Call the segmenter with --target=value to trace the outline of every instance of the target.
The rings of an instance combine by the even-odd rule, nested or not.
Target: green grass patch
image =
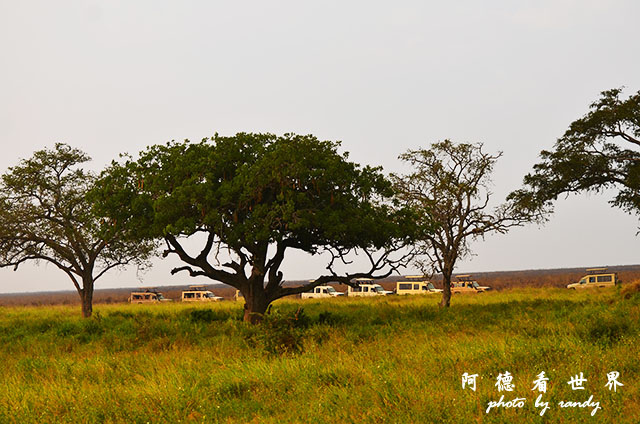
[[[242,304],[231,302],[202,305],[97,305],[93,319],[81,319],[76,307],[0,308],[0,359],[3,364],[3,377],[0,381],[0,423],[174,423],[178,422],[263,423],[321,423],[540,422],[571,423],[594,422],[640,423],[639,382],[640,334],[638,328],[640,305],[635,296],[625,298],[615,289],[589,292],[554,289],[527,289],[454,297],[451,309],[439,310],[436,297],[391,297],[371,299],[285,300],[276,302],[262,326],[251,326],[242,322]],[[515,391],[506,393],[505,400],[523,396],[527,401],[522,409],[497,408],[486,414],[487,402],[501,398],[495,386],[497,375],[506,371],[512,373]],[[549,379],[549,390],[543,397],[552,407],[542,418],[533,404],[538,393],[531,391],[536,376],[543,370]],[[558,408],[558,402],[568,400],[585,401],[591,394],[602,405],[593,418],[585,408]],[[477,392],[461,389],[461,376],[465,372],[478,374]],[[614,393],[605,388],[607,372],[618,371],[623,385]],[[566,381],[581,371],[587,379],[584,391],[573,391]]]

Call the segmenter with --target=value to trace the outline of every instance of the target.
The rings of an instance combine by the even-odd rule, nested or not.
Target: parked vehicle
[[[182,295],[181,298],[182,302],[210,302],[223,300],[223,298],[219,296],[214,295],[211,291],[207,290],[206,286],[202,285],[192,285],[194,286],[189,286],[189,290],[182,291]]]
[[[451,283],[451,290],[452,294],[471,293],[480,293],[491,290],[491,287],[485,286],[480,286],[476,281],[471,278],[471,275],[456,275],[456,281]]]
[[[389,295],[394,294],[390,291],[385,291],[380,284],[374,283],[374,279],[357,279],[353,281],[358,285],[354,287],[350,286],[348,288],[348,296],[363,296],[370,296]]]
[[[303,299],[322,298],[343,296],[344,293],[336,291],[334,287],[327,285],[321,285],[323,286],[318,286],[308,292],[302,293],[300,297]]]
[[[607,268],[591,268],[585,270],[588,274],[580,279],[579,282],[567,285],[568,290],[569,289],[598,288],[608,287],[612,287],[620,283],[617,273],[607,272]]]
[[[424,276],[405,276],[403,280],[396,282],[396,288],[395,293],[399,295],[420,294],[433,294],[442,292],[442,289],[436,289],[434,285],[430,281],[426,280]]]
[[[132,291],[128,300],[131,303],[139,303],[137,304],[146,303],[171,302],[171,300],[164,297],[162,293],[155,288],[148,287],[150,288],[141,288],[141,290],[136,291]]]

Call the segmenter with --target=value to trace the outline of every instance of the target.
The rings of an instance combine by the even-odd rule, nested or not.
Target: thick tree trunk
[[[246,294],[242,293],[245,299],[244,312],[244,321],[253,324],[258,324],[262,321],[270,302],[267,299],[265,291],[262,287],[252,287]]]
[[[80,294],[81,298],[82,308],[82,314],[84,318],[91,318],[92,314],[93,290],[94,292],[93,280],[89,280],[85,279],[83,282],[83,288]]]
[[[442,297],[441,301],[439,305],[441,307],[450,307],[451,291],[451,272],[446,270],[443,274],[443,288]]]

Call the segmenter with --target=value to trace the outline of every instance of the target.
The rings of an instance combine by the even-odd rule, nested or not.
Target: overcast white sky
[[[99,170],[122,152],[136,153],[149,145],[187,138],[197,140],[217,132],[228,136],[240,131],[313,134],[323,139],[341,140],[351,159],[364,164],[381,165],[389,172],[403,170],[396,158],[403,151],[447,138],[460,142],[484,142],[487,150],[505,152],[494,174],[496,202],[518,186],[543,149],[550,148],[571,122],[583,115],[602,90],[625,85],[627,94],[640,90],[640,57],[638,53],[640,2],[632,1],[424,1],[221,2],[215,1],[0,1],[0,138],[3,150],[0,172],[59,140],[82,149],[93,157],[92,168]],[[473,244],[476,256],[460,264],[458,272],[628,264],[639,264],[640,238],[635,236],[639,220],[607,205],[611,195],[574,196],[559,202],[550,222],[541,228],[532,225]],[[53,266],[22,266],[18,271],[0,270],[0,292],[73,289],[70,280]],[[133,271],[109,274],[98,282],[97,288],[192,283],[187,275],[169,276],[169,270],[178,261],[162,260],[139,281]],[[323,262],[297,254],[284,262],[285,279],[313,278],[323,269]]]

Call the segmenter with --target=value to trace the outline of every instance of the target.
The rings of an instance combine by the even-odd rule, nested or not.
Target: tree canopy
[[[528,217],[518,212],[509,204],[504,204],[491,209],[489,205],[491,176],[495,164],[502,153],[491,155],[482,150],[483,144],[455,143],[448,139],[431,145],[429,149],[410,150],[399,157],[414,167],[412,172],[403,176],[392,176],[399,197],[409,206],[420,212],[421,220],[416,224],[423,229],[419,234],[418,250],[422,258],[418,263],[425,272],[434,271],[443,274],[443,295],[441,306],[449,307],[451,292],[450,287],[452,274],[458,261],[470,253],[469,241],[493,232],[504,233],[511,227],[526,221]]]
[[[0,185],[0,267],[13,266],[16,271],[22,263],[29,261],[45,261],[53,264],[69,276],[82,299],[82,310],[85,317],[91,316],[94,282],[111,269],[133,263],[142,266],[155,247],[150,241],[134,241],[125,234],[125,230],[114,221],[105,220],[96,214],[88,195],[95,181],[95,175],[79,167],[90,159],[84,152],[59,142],[52,151],[46,149],[35,152],[32,158],[22,161],[3,175]]]
[[[521,208],[546,214],[553,212],[553,202],[562,194],[597,191],[615,187],[618,191],[611,203],[630,213],[640,213],[640,91],[625,99],[621,98],[622,89],[612,89],[601,93],[600,99],[590,105],[590,111],[583,117],[571,123],[564,135],[557,140],[552,151],[543,150],[540,154],[542,161],[535,165],[532,172],[524,177],[524,188],[512,193],[509,198],[518,203]]]
[[[147,240],[164,239],[167,247],[163,255],[176,254],[185,265],[174,269],[172,273],[184,271],[193,276],[205,276],[232,286],[241,291],[245,299],[245,320],[257,322],[272,301],[284,296],[304,292],[318,285],[333,282],[349,283],[352,278],[388,275],[409,258],[399,247],[407,244],[412,221],[410,211],[392,206],[393,189],[379,168],[362,167],[348,160],[348,156],[337,152],[339,143],[319,140],[313,136],[240,133],[229,137],[216,135],[199,143],[184,142],[153,146],[142,152],[137,160],[130,158],[124,163],[115,163],[102,175],[99,193],[103,211],[135,232],[138,238]],[[328,252],[331,256],[325,273],[302,287],[284,287],[280,268],[287,250],[296,249],[313,254]],[[351,273],[337,273],[335,266],[340,262],[347,263],[346,254],[357,250],[369,259],[369,269]],[[207,237],[199,254],[189,254],[183,245],[184,239],[201,233]]]

